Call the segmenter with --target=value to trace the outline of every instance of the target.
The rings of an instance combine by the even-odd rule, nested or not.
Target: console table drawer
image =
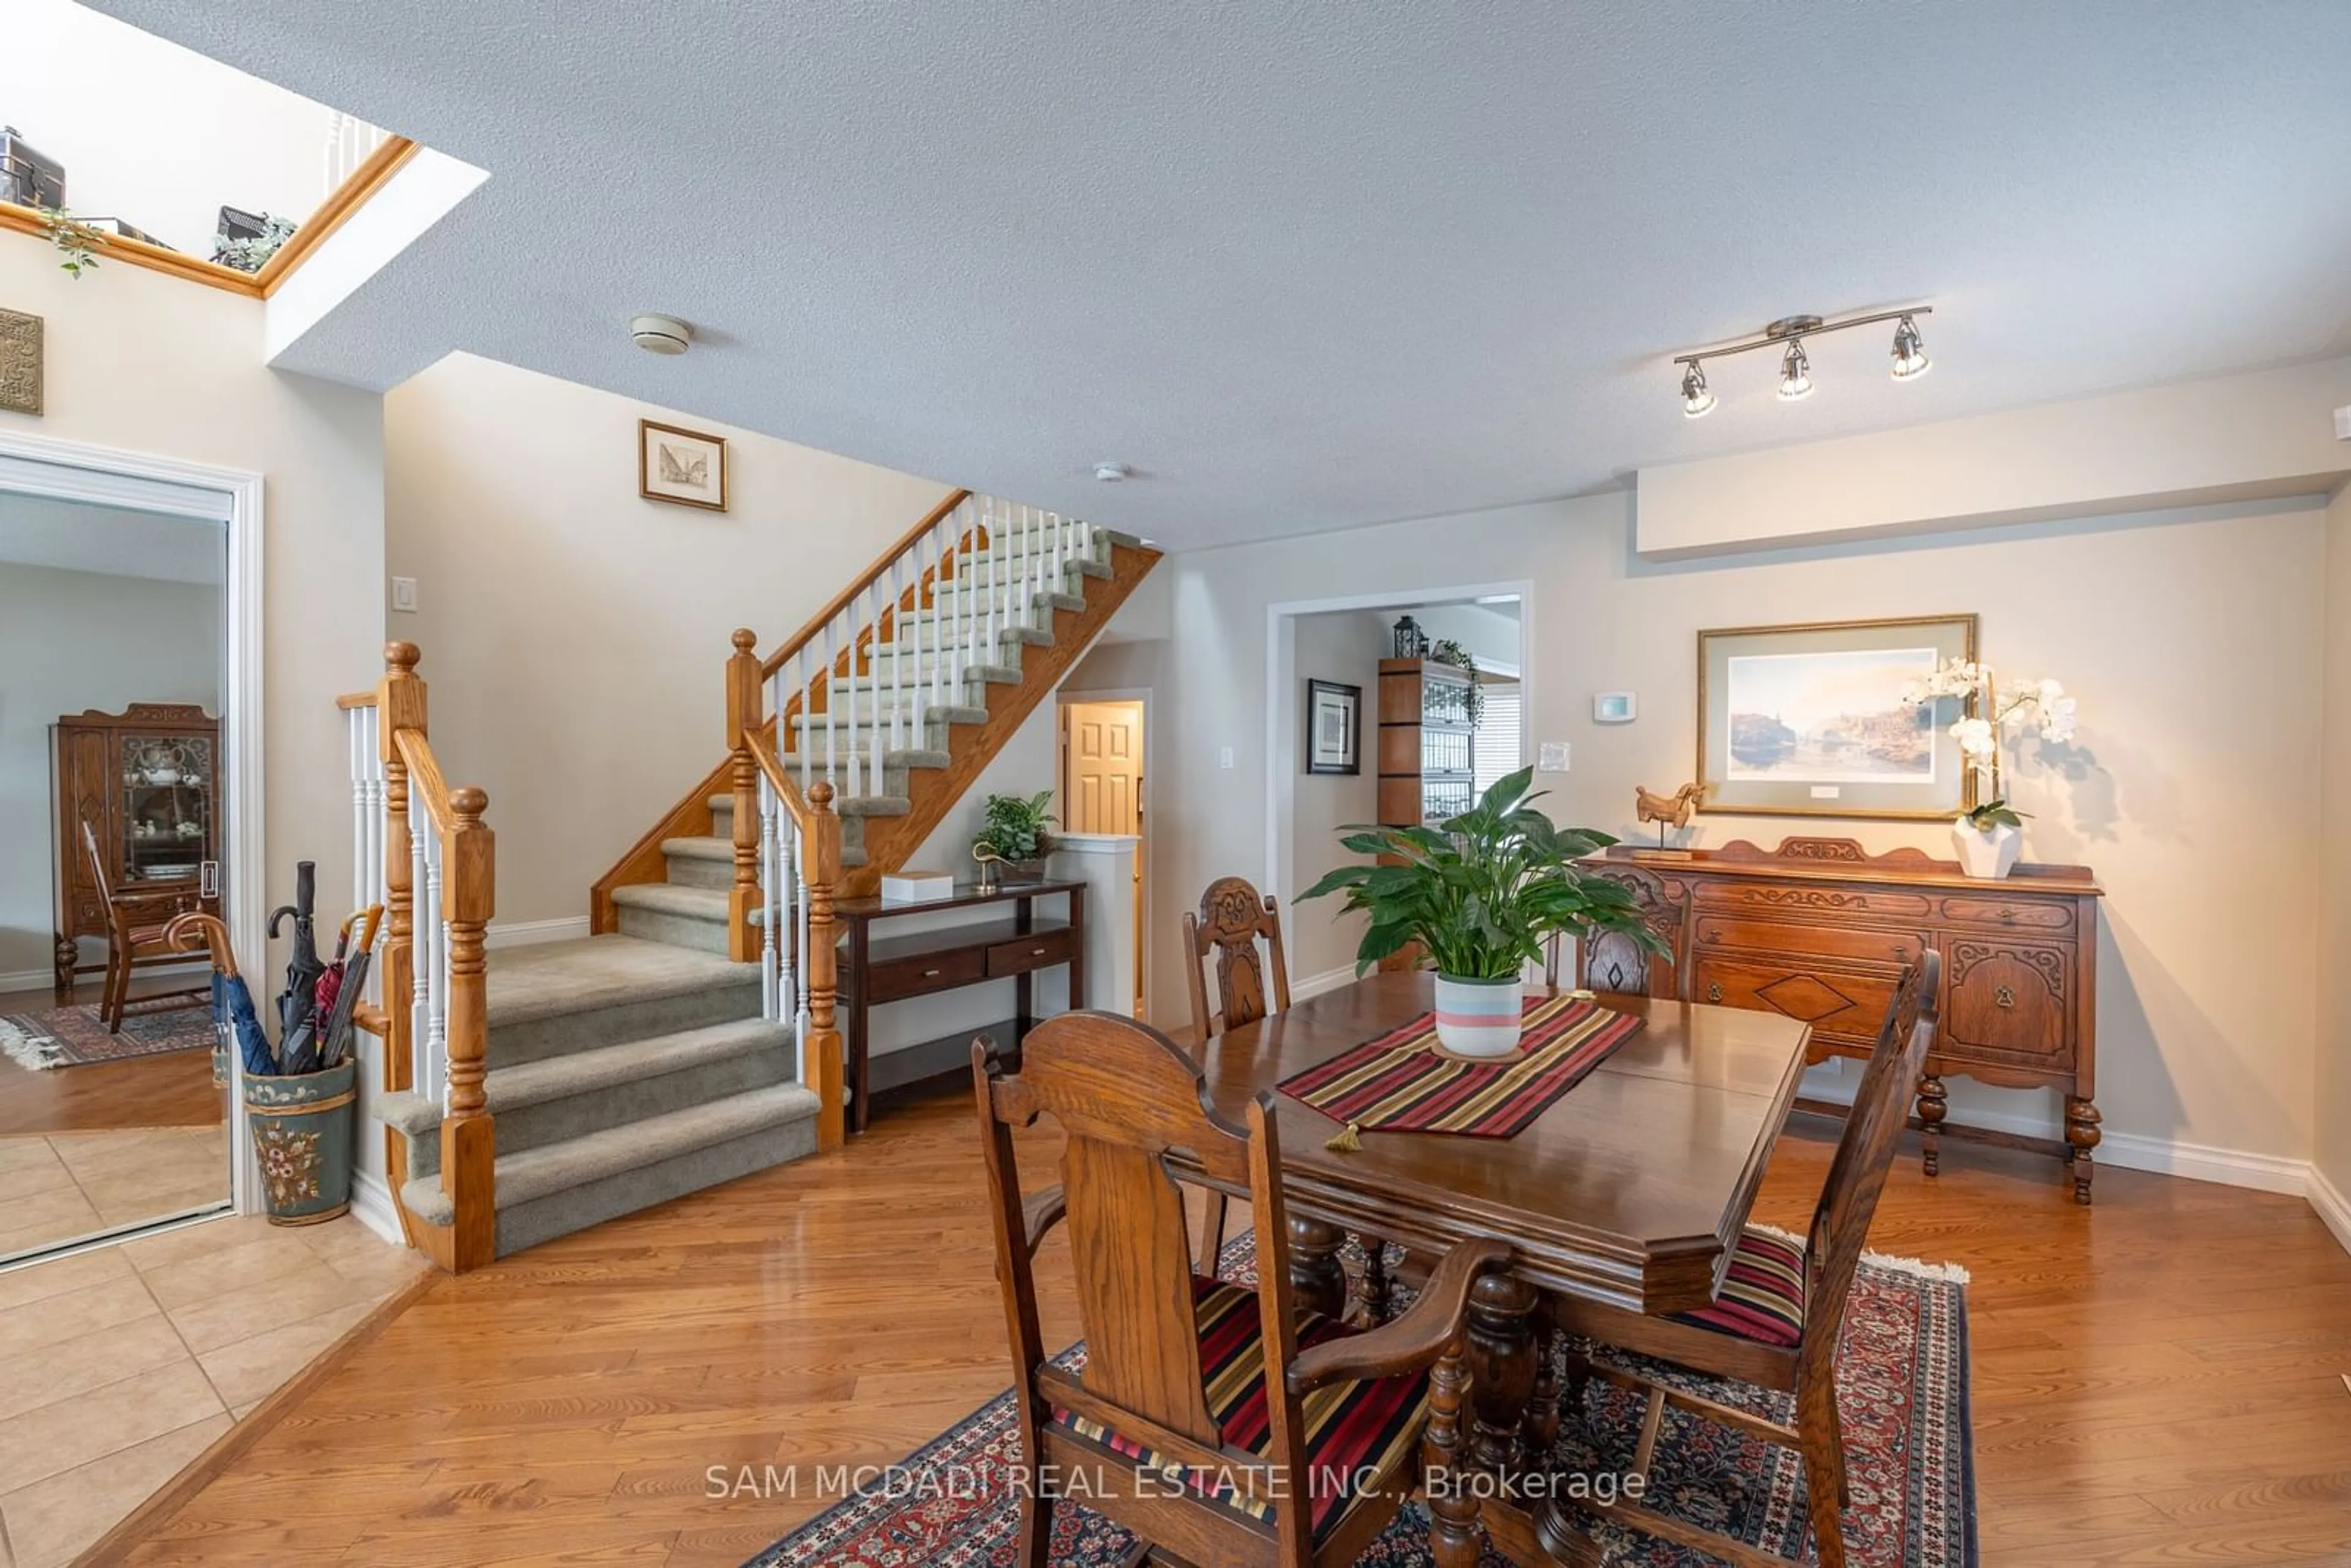
[[[986,949],[976,947],[938,950],[872,964],[868,972],[868,1000],[879,1002],[912,997],[973,983],[987,977]]]
[[[1067,963],[1073,949],[1072,933],[1065,927],[1038,932],[1011,941],[993,945],[986,950],[986,973],[989,977],[1011,977],[1040,967]]]
[[[1888,1009],[1900,973],[1895,967],[1877,972],[1802,967],[1765,957],[1750,960],[1708,953],[1698,957],[1690,999],[1701,1003],[1777,1012],[1809,1024],[1820,1034],[1873,1040]]]
[[[2075,982],[2074,955],[2069,946],[2029,942],[2001,942],[1966,937],[1951,941],[1946,951],[1946,994],[1935,1056],[2039,1066],[2069,1061],[2073,1054],[2071,1018]]]
[[[1917,933],[1861,925],[1813,925],[1706,914],[1696,924],[1696,946],[1700,952],[1719,948],[1736,948],[1775,955],[1787,954],[1902,967],[1920,962],[1927,946]]]
[[[1927,896],[1910,892],[1871,887],[1851,888],[1818,885],[1701,882],[1693,890],[1698,908],[1767,915],[1777,913],[1922,921],[1932,915],[1933,904]]]

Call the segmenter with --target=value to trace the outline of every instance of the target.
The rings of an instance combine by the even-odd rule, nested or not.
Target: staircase
[[[772,655],[759,659],[751,632],[738,631],[725,677],[729,754],[592,887],[591,936],[480,956],[489,877],[453,862],[434,792],[484,805],[479,791],[447,791],[427,741],[414,649],[394,644],[385,683],[371,699],[350,699],[364,887],[376,884],[392,913],[383,970],[386,1083],[375,1101],[404,1228],[445,1267],[459,1271],[610,1218],[842,1142],[840,1040],[833,1025],[832,899],[872,892],[923,843],[1006,740],[1068,671],[1158,558],[1137,541],[1084,524],[956,491]],[[490,851],[476,807],[472,860]],[[463,901],[476,921],[446,917]]]

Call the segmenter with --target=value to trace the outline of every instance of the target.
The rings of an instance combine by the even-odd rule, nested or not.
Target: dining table
[[[1513,1249],[1510,1268],[1482,1277],[1472,1294],[1461,1357],[1471,1382],[1458,1458],[1469,1473],[1431,1501],[1433,1551],[1443,1568],[1474,1562],[1487,1542],[1516,1563],[1589,1563],[1596,1558],[1546,1459],[1560,1431],[1561,1389],[1548,1302],[1573,1297],[1658,1315],[1703,1308],[1718,1292],[1803,1072],[1808,1025],[1778,1014],[1645,997],[1600,995],[1596,1006],[1642,1018],[1644,1027],[1511,1137],[1371,1129],[1343,1139],[1339,1123],[1278,1090],[1291,1076],[1433,1012],[1434,976],[1425,971],[1377,972],[1211,1039],[1201,1051],[1204,1075],[1216,1109],[1238,1122],[1257,1095],[1273,1093],[1293,1284],[1301,1304],[1336,1318],[1380,1319],[1390,1287],[1381,1243],[1401,1245],[1407,1259],[1432,1260],[1464,1239],[1499,1238]],[[1342,1255],[1348,1234],[1365,1243],[1353,1292]],[[1186,1181],[1201,1177],[1170,1155]]]

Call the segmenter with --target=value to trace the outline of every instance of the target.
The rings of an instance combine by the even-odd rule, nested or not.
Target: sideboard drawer
[[[1699,909],[1746,912],[1761,915],[1778,913],[1924,921],[1933,914],[1933,904],[1927,896],[1904,890],[1877,887],[1841,887],[1814,883],[1798,884],[1701,882],[1693,890]]]
[[[1813,925],[1719,915],[1703,915],[1698,922],[1695,939],[1698,949],[1735,948],[1760,953],[1798,955],[1901,967],[1919,963],[1927,947],[1923,937],[1916,932],[1852,924]]]
[[[1870,972],[1826,967],[1814,968],[1765,957],[1748,959],[1705,952],[1697,958],[1690,1000],[1700,1003],[1774,1011],[1809,1024],[1819,1033],[1867,1041],[1874,1040],[1888,1010],[1899,977],[1898,969]]]
[[[873,964],[870,967],[870,1002],[880,1002],[911,997],[972,983],[987,977],[986,949],[976,947],[943,950]]]
[[[991,977],[1016,976],[1040,967],[1067,963],[1073,949],[1072,933],[1066,927],[1058,927],[989,946],[986,954],[986,973]]]
[[[1951,897],[1942,900],[1942,916],[1949,922],[1996,930],[2023,933],[2065,934],[2074,930],[2074,915],[2069,904],[2048,900]]]

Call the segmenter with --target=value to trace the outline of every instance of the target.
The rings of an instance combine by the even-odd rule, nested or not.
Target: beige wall
[[[2319,915],[2314,1165],[2319,1175],[2333,1186],[2339,1205],[2351,1194],[2351,486],[2335,495],[2326,513],[2328,542],[2325,584],[2325,752],[2321,789],[2323,823],[2317,870],[2322,900]]]
[[[1269,602],[1531,579],[1528,739],[1572,742],[1574,771],[1538,778],[1562,820],[1631,833],[1633,786],[1671,787],[1694,770],[1695,632],[1702,627],[1969,611],[1981,614],[1984,654],[2007,671],[2062,677],[2082,701],[2080,743],[2057,767],[2029,763],[2013,781],[2032,857],[2091,864],[2110,894],[2100,950],[2100,1101],[2116,1144],[2155,1139],[2300,1162],[2311,1152],[2318,878],[2307,846],[2315,839],[2325,517],[2305,504],[2253,504],[2212,514],[2036,524],[1977,534],[1663,566],[1632,554],[1633,498],[1613,495],[1173,557],[1171,641],[1101,652],[1086,667],[1090,685],[1156,684],[1162,692],[1152,875],[1162,889],[1195,888],[1228,870],[1266,875],[1266,614]],[[1954,1085],[1954,1113],[2053,1124],[2053,1096],[1983,1091]],[[1909,842],[1949,855],[1948,831],[1936,825],[1826,822],[1877,851]],[[1782,837],[1786,821],[1702,817],[1698,842]],[[1642,716],[1629,727],[1593,726],[1588,698],[1614,688],[1638,692]],[[1236,749],[1235,771],[1215,767],[1223,746]],[[1165,942],[1154,960],[1178,973]]]
[[[1343,825],[1377,821],[1378,660],[1389,650],[1388,621],[1364,611],[1297,617],[1283,728],[1290,742],[1286,755],[1277,757],[1275,766],[1289,774],[1290,875],[1280,887],[1290,977],[1294,982],[1352,967],[1365,921],[1360,915],[1341,915],[1336,897],[1299,905],[1294,899],[1329,871],[1355,859],[1339,848],[1337,830]],[[1324,679],[1362,687],[1362,768],[1356,776],[1307,774],[1302,748],[1307,680]],[[1185,884],[1196,895],[1204,883]]]
[[[0,974],[10,988],[47,985],[54,915],[54,795],[49,729],[60,716],[94,709],[120,711],[132,702],[195,704],[219,713],[222,652],[222,591],[217,585],[160,580],[0,562]]]
[[[498,925],[584,916],[589,885],[723,756],[721,671],[733,628],[748,625],[772,648],[943,497],[948,487],[462,354],[434,365],[385,397],[388,572],[419,579],[421,612],[389,616],[391,634],[421,645],[436,750],[451,778],[486,789],[499,846]],[[729,436],[731,511],[722,514],[647,501],[637,495],[637,421],[643,416]],[[1034,769],[1041,789],[1052,772],[1049,746]]]
[[[0,233],[0,301],[47,319],[47,417],[0,413],[0,429],[263,473],[266,837],[268,876],[264,905],[290,894],[296,859],[318,861],[321,908],[347,907],[350,899],[350,797],[345,720],[334,705],[337,695],[371,685],[381,671],[383,507],[382,400],[373,394],[266,369],[261,361],[263,324],[260,302],[115,263],[77,281],[61,272],[46,243]],[[243,955],[248,967],[263,969],[259,955]]]

